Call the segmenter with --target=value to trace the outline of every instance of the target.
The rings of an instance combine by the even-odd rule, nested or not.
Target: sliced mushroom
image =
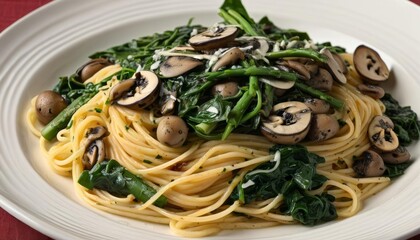
[[[307,58],[299,58],[298,61],[303,64],[306,69],[307,69],[310,74],[311,77],[315,76],[318,72],[319,70],[319,66],[314,60]]]
[[[368,132],[370,142],[377,148],[383,151],[392,151],[396,149],[399,145],[399,141],[397,136],[395,132],[393,131],[394,125],[391,119],[386,116],[376,115],[372,120],[369,125]]]
[[[302,63],[298,61],[290,60],[285,60],[281,62],[280,63],[280,64],[292,69],[302,76],[305,80],[309,80],[311,78],[311,74],[307,67]]]
[[[408,161],[409,159],[410,161],[411,156],[407,149],[404,147],[400,145],[398,148],[390,152],[384,152],[380,154],[384,162],[391,164],[400,164]]]
[[[215,27],[211,28],[206,31],[201,33],[194,36],[189,39],[189,43],[194,49],[199,50],[210,50],[219,48],[227,46],[229,42],[234,40],[239,31],[237,27],[230,26],[226,27],[220,26]]]
[[[324,48],[320,50],[320,53],[324,55],[327,59],[327,61],[325,65],[326,69],[330,72],[333,78],[340,83],[345,84],[347,81],[347,79],[343,72],[341,67],[336,61],[334,57],[330,51],[329,52],[328,48]]]
[[[232,97],[238,94],[239,90],[239,86],[237,82],[232,81],[228,81],[228,82],[221,83],[214,85],[212,89],[212,93],[214,96],[219,95],[225,98],[230,97]]]
[[[47,90],[38,95],[35,104],[35,106],[37,118],[43,125],[47,124],[52,120],[63,110],[67,107],[67,104],[65,100],[59,93],[49,90]]]
[[[340,127],[338,121],[333,117],[329,115],[325,114],[313,114],[311,122],[309,131],[306,137],[309,141],[323,141],[331,138],[335,136],[338,131]]]
[[[149,71],[140,71],[135,74],[135,78],[125,80],[120,82],[113,87],[110,92],[110,99],[112,103],[116,103],[119,105],[135,108],[144,108],[148,106],[154,102],[158,96],[159,88],[159,79],[153,72]]]
[[[285,90],[292,88],[294,86],[295,82],[293,81],[277,80],[279,79],[270,78],[260,77],[259,80],[260,81],[272,86],[273,87],[276,89],[280,89]]]
[[[99,59],[94,59],[86,63],[80,67],[79,68],[76,72],[76,73],[79,78],[81,82],[85,82],[87,80],[100,70],[107,66],[112,65],[112,63],[106,59],[102,58],[97,58]]]
[[[301,102],[293,101],[288,102],[283,102],[278,104],[274,106],[271,114],[267,119],[262,121],[261,130],[262,134],[266,137],[271,141],[275,143],[282,144],[294,144],[303,140],[308,132],[311,119],[311,111],[306,105]]]
[[[363,152],[360,156],[356,158],[353,164],[353,168],[357,175],[361,177],[378,177],[383,175],[386,169],[385,165],[383,160],[379,154],[371,150],[366,150],[368,151]]]
[[[243,60],[245,57],[245,55],[239,48],[235,47],[233,48],[232,48],[223,54],[223,56],[213,65],[212,70],[212,71],[216,71],[223,67],[229,66],[234,64],[240,60]]]
[[[375,85],[365,84],[359,84],[357,87],[361,93],[362,93],[371,97],[375,99],[379,99],[383,97],[385,94],[385,92],[383,88]]]
[[[319,70],[317,74],[310,79],[306,81],[305,82],[310,86],[322,91],[331,91],[333,84],[333,78],[330,73],[326,70],[322,68],[319,68]]]
[[[82,159],[82,163],[84,167],[84,169],[90,170],[96,163],[98,163],[102,162],[105,158],[105,146],[104,142],[100,139],[96,139],[98,140],[93,141],[87,148],[85,153],[84,154]]]
[[[305,105],[309,107],[311,109],[312,113],[317,114],[328,113],[330,109],[330,104],[323,100],[316,98],[309,98],[304,100]]]
[[[188,134],[188,128],[184,120],[177,116],[165,116],[159,123],[157,129],[157,138],[160,143],[167,145],[171,147],[179,147],[183,145],[187,138]]]
[[[199,66],[203,65],[203,63],[199,60],[191,57],[181,56],[171,56],[173,57],[168,57],[160,66],[160,74],[162,77],[169,78],[179,76],[190,71],[191,70]]]
[[[166,93],[161,97],[161,104],[160,102],[161,108],[161,114],[164,115],[169,115],[174,113],[172,112],[174,112],[177,99],[176,98],[176,92],[165,92],[165,90],[162,90]]]
[[[85,138],[85,143],[86,149],[82,159],[82,163],[85,169],[89,170],[90,169],[97,163],[102,162],[105,157],[105,144],[104,146],[103,138],[109,135],[108,131],[105,127],[101,126],[97,126],[99,127],[90,128],[87,132]]]
[[[332,55],[340,68],[342,73],[346,74],[348,71],[347,65],[343,58],[337,53],[333,52],[331,52]]]
[[[387,66],[378,53],[374,50],[364,45],[359,45],[355,50],[353,55],[353,59],[354,65],[356,70],[363,79],[372,84],[378,84],[387,80],[389,76],[389,70]]]

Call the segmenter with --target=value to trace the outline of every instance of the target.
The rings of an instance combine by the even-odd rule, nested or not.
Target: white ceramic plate
[[[190,17],[195,17],[195,23],[208,25],[220,20],[216,13],[222,1],[169,0],[159,1],[55,1],[40,9],[15,24],[0,35],[0,117],[0,205],[12,214],[26,223],[53,238],[70,239],[177,239],[169,231],[168,227],[118,217],[91,209],[77,199],[70,181],[53,173],[39,151],[36,138],[31,135],[24,122],[24,115],[31,98],[42,90],[52,87],[58,76],[71,74],[75,68],[85,62],[90,53],[127,41],[139,36],[170,29],[187,22]],[[249,0],[244,3],[254,18],[258,19],[266,14],[282,27],[291,27],[307,31],[317,42],[330,41],[351,51],[359,44],[363,43],[373,47],[381,53],[392,70],[392,79],[388,85],[403,105],[410,105],[420,114],[420,69],[419,65],[420,47],[420,8],[407,1],[395,0],[338,0],[334,1],[322,0],[265,0],[253,1]],[[380,239],[403,238],[419,233],[420,219],[420,150],[414,146],[409,149],[416,161],[409,169],[406,174],[381,193],[366,202],[363,211],[351,218],[314,227],[285,226],[256,230],[227,231],[208,239],[293,239]]]

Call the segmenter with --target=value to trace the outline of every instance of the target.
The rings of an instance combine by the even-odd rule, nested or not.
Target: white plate
[[[58,76],[71,74],[75,68],[86,61],[89,53],[128,41],[135,37],[165,30],[186,23],[191,16],[195,17],[194,23],[211,24],[221,19],[216,14],[221,1],[174,0],[154,1],[98,1],[55,1],[40,9],[15,24],[0,35],[0,117],[0,205],[16,217],[38,230],[54,238],[71,239],[176,239],[165,226],[130,220],[93,210],[76,198],[71,181],[53,173],[39,151],[36,138],[31,135],[24,122],[25,111],[32,96],[47,88],[52,87]],[[415,111],[420,113],[420,69],[419,65],[420,47],[420,8],[407,1],[393,0],[350,1],[306,0],[263,0],[255,1],[248,0],[244,3],[255,20],[266,14],[282,27],[292,27],[307,31],[317,41],[331,41],[335,44],[344,46],[351,52],[359,43],[365,43],[381,52],[393,72],[392,91],[403,105],[412,105]],[[229,238],[234,239],[323,239],[327,238],[342,239],[386,239],[407,237],[419,232],[420,220],[420,148],[411,147],[412,154],[417,160],[409,169],[406,174],[381,193],[366,202],[363,210],[354,217],[314,227],[292,226],[282,226],[257,230],[226,231],[209,239]]]

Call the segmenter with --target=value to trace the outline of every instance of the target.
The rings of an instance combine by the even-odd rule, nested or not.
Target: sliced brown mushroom
[[[242,60],[245,58],[245,54],[239,49],[240,48],[234,47],[224,53],[220,59],[213,65],[212,70],[212,71],[216,71],[223,67],[229,66],[234,64],[240,60]]]
[[[161,107],[161,114],[164,115],[169,115],[174,113],[176,102],[176,92],[170,92],[164,89],[160,92],[164,92],[160,99],[161,99],[160,103]]]
[[[337,53],[333,52],[331,52],[332,55],[340,68],[342,73],[345,74],[348,72],[348,68],[346,63],[342,57]]]
[[[135,108],[144,108],[148,106],[154,102],[158,96],[159,88],[159,78],[153,72],[149,71],[140,71],[135,74],[135,78],[125,80],[120,82],[113,87],[110,92],[110,99],[112,103],[116,103],[119,105]]]
[[[294,144],[303,140],[308,132],[311,119],[311,111],[306,105],[301,102],[293,101],[288,102],[283,102],[278,104],[274,106],[271,114],[267,119],[262,121],[261,130],[262,134],[266,137],[271,141],[275,143],[282,144]]]
[[[359,84],[357,87],[361,93],[362,93],[371,97],[375,99],[379,99],[383,97],[385,94],[385,92],[383,88],[376,85],[366,84]]]
[[[177,116],[165,116],[159,123],[157,129],[157,138],[160,143],[167,145],[171,147],[179,147],[183,145],[187,138],[188,134],[188,128],[184,120]]]
[[[295,83],[294,81],[289,81],[276,79],[272,78],[260,77],[259,80],[260,81],[269,85],[277,89],[287,90],[293,87]]]
[[[397,136],[395,132],[393,131],[394,125],[391,119],[386,116],[376,115],[372,120],[369,125],[368,132],[370,142],[377,148],[383,151],[392,151],[396,149],[399,145],[399,141]]]
[[[230,26],[225,27],[221,26],[217,26],[212,28],[211,28],[206,31],[201,33],[194,36],[189,39],[189,43],[194,49],[199,50],[210,50],[219,48],[227,46],[229,42],[234,40],[239,31],[238,27]]]
[[[324,55],[327,59],[327,61],[325,65],[326,69],[330,72],[333,78],[340,83],[345,84],[347,81],[347,79],[341,67],[336,61],[333,55],[328,49],[329,48],[324,48],[320,50],[320,53]]]
[[[319,66],[314,60],[307,58],[299,58],[298,61],[303,64],[306,69],[307,69],[310,74],[311,77],[315,76],[318,72],[319,70]]]
[[[239,90],[239,86],[237,82],[232,81],[228,81],[228,82],[221,83],[214,85],[212,89],[212,93],[214,96],[219,95],[223,97],[223,98],[232,97],[238,94]]]
[[[84,154],[82,159],[82,163],[84,167],[84,169],[90,170],[96,163],[98,163],[102,162],[105,158],[105,145],[103,141],[104,140],[98,139],[92,142],[87,148]]]
[[[317,114],[328,113],[330,110],[330,104],[327,102],[323,100],[316,98],[309,98],[304,100],[305,105],[309,107],[311,109],[312,113]]]
[[[195,68],[204,64],[199,60],[191,57],[183,56],[171,56],[173,57],[168,57],[160,66],[160,74],[162,77],[169,78],[179,76],[190,71]]]
[[[356,158],[353,164],[353,169],[359,177],[378,177],[383,175],[386,169],[385,165],[383,160],[379,154],[371,150],[366,150],[368,151],[363,152],[360,156]]]
[[[378,84],[385,81],[389,78],[389,70],[387,66],[378,53],[374,50],[364,45],[359,45],[355,50],[353,56],[353,60],[355,68],[359,75],[365,80],[371,84]]]
[[[82,159],[82,163],[85,169],[89,170],[90,169],[97,163],[102,162],[105,157],[105,144],[104,146],[103,138],[109,135],[108,131],[105,127],[101,126],[97,126],[99,127],[90,128],[87,132],[85,138],[85,143],[86,149]]]
[[[322,68],[319,68],[318,73],[310,79],[304,82],[310,86],[322,91],[331,91],[333,84],[333,78],[330,73],[326,70]]]
[[[407,149],[404,147],[400,145],[398,148],[390,152],[384,152],[380,154],[384,162],[391,164],[400,164],[406,162],[410,160],[411,156]]]
[[[37,118],[43,125],[47,124],[52,120],[63,110],[67,107],[67,104],[65,100],[59,93],[49,90],[47,90],[38,95],[36,100],[35,102],[35,106]]]
[[[311,122],[309,131],[306,137],[309,141],[323,141],[331,138],[335,136],[338,131],[340,127],[338,121],[333,117],[329,115],[325,114],[313,114]]]
[[[292,69],[299,74],[306,80],[309,80],[311,77],[311,73],[305,65],[305,64],[298,61],[290,60],[283,60],[285,61],[281,61],[280,64]]]
[[[80,67],[79,68],[76,72],[76,73],[79,78],[81,82],[85,82],[87,80],[100,70],[110,65],[112,65],[112,63],[106,59],[102,58],[97,58],[99,59],[94,59],[86,63]]]

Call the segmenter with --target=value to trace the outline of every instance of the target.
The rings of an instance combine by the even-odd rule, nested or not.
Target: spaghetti
[[[52,144],[40,137],[40,146],[53,169],[59,174],[72,177],[76,191],[81,198],[92,206],[107,212],[141,220],[163,224],[168,224],[175,234],[188,237],[200,237],[214,234],[224,229],[247,228],[258,228],[295,223],[291,216],[271,212],[284,201],[281,195],[274,198],[242,206],[237,200],[231,205],[225,204],[229,196],[246,173],[262,163],[272,160],[273,156],[268,154],[268,150],[273,144],[263,137],[253,135],[233,134],[226,140],[205,141],[192,135],[185,146],[178,148],[172,148],[158,142],[154,130],[161,119],[146,110],[136,111],[116,105],[107,104],[110,87],[118,81],[114,79],[73,115],[71,128],[59,131],[57,141]],[[373,116],[382,114],[385,108],[381,102],[360,93],[354,86],[362,81],[352,67],[347,76],[350,84],[334,86],[331,94],[346,101],[347,112],[336,112],[338,118],[344,119],[346,124],[334,138],[322,142],[312,143],[304,143],[310,151],[326,158],[326,162],[318,165],[318,173],[326,176],[329,180],[320,188],[311,192],[312,195],[327,192],[336,198],[334,203],[339,217],[350,217],[357,213],[362,207],[363,200],[376,193],[388,185],[390,181],[388,177],[356,178],[352,167],[352,158],[371,147],[367,134],[367,127]],[[97,126],[105,126],[111,134],[106,138],[106,155],[113,159],[118,159],[119,163],[132,172],[143,177],[150,185],[160,189],[150,200],[144,203],[136,202],[132,195],[120,198],[100,190],[88,190],[76,182],[83,170],[81,160],[86,148],[83,139],[88,129]],[[96,83],[121,69],[117,64],[101,70],[88,81]],[[27,116],[29,125],[35,135],[40,136],[35,115],[34,98]],[[171,207],[162,209],[151,204],[161,195],[165,195]],[[334,169],[339,161],[344,162],[345,168]],[[248,216],[240,216],[234,213],[242,213]],[[173,167],[183,165],[173,170]]]

